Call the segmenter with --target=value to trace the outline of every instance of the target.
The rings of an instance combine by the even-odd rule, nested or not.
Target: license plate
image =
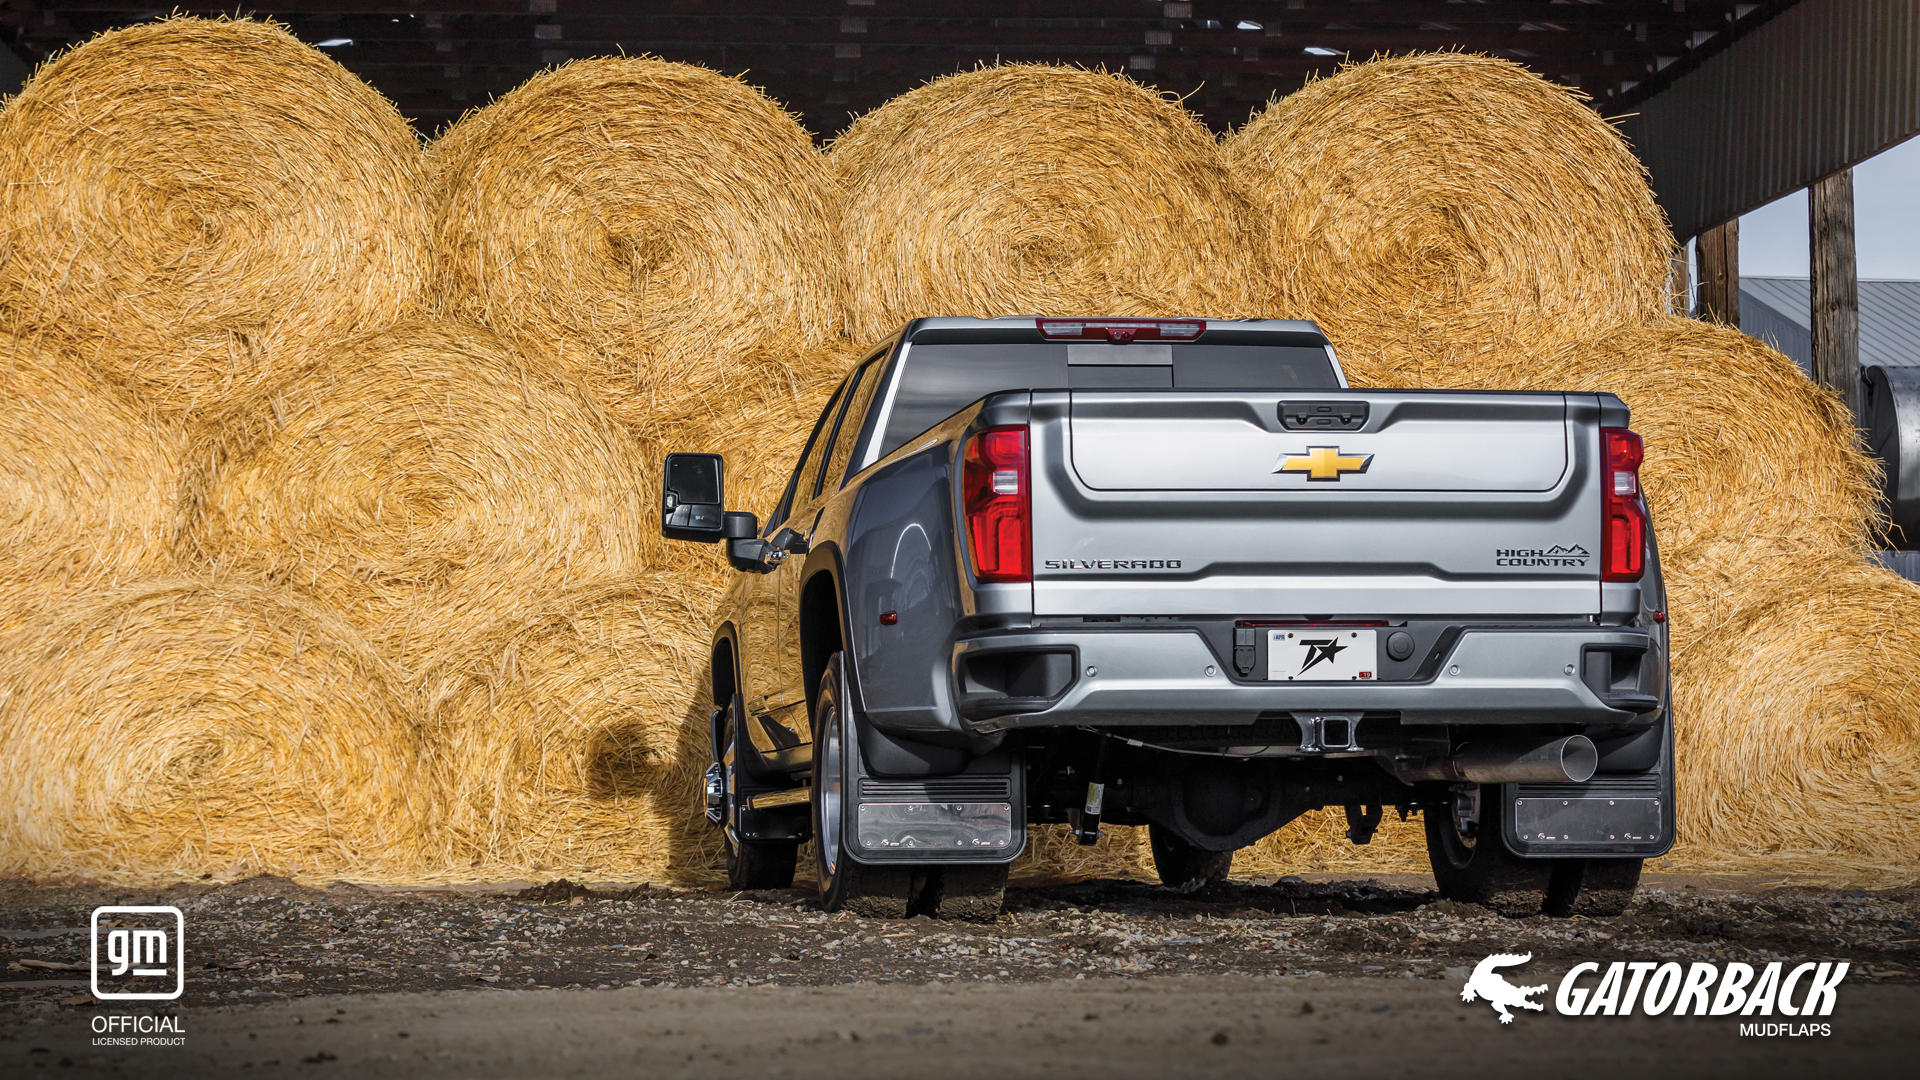
[[[1377,678],[1376,630],[1357,630],[1335,627],[1320,629],[1307,627],[1293,630],[1270,630],[1268,644],[1268,679],[1278,681],[1341,681],[1372,680]]]

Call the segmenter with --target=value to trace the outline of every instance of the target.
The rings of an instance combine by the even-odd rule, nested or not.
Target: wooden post
[[[1844,169],[1817,181],[1810,187],[1810,228],[1812,373],[1815,380],[1838,393],[1859,425],[1863,398],[1858,356],[1858,311],[1852,169]]]
[[[1668,311],[1681,315],[1690,315],[1692,310],[1690,253],[1686,242],[1682,241],[1676,245],[1670,258],[1669,299]]]
[[[1698,237],[1699,283],[1697,317],[1735,327],[1739,325],[1738,219],[1734,218],[1705,230]]]

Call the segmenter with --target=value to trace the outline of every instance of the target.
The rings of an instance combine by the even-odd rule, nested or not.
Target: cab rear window
[[[1113,358],[1129,362],[1097,364],[1102,346],[1081,346],[1070,362],[1070,344],[1054,343],[913,344],[907,351],[877,457],[884,456],[973,402],[997,392],[1025,389],[1242,389],[1256,391],[1333,388],[1340,384],[1324,348],[1292,345],[1174,344],[1161,348],[1170,363],[1140,363],[1139,355],[1116,351]]]

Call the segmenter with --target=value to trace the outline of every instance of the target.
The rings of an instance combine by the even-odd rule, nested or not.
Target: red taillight
[[[1602,482],[1605,499],[1602,564],[1602,578],[1606,581],[1637,581],[1645,571],[1645,546],[1649,515],[1640,487],[1638,470],[1644,455],[1642,438],[1626,428],[1603,428],[1601,433],[1603,454]]]
[[[1031,580],[1030,503],[1026,426],[988,428],[969,439],[963,456],[962,495],[974,575],[980,582],[1026,582]]]
[[[1102,341],[1123,344],[1139,341],[1191,341],[1199,337],[1207,325],[1201,320],[1174,320],[1106,318],[1102,319],[1037,319],[1036,324],[1043,338],[1051,340],[1071,340]]]

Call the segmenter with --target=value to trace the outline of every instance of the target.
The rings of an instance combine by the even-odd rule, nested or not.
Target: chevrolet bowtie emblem
[[[1284,455],[1274,471],[1278,473],[1305,473],[1309,481],[1339,481],[1345,473],[1366,473],[1372,459],[1372,454],[1343,455],[1337,446],[1312,446],[1303,454]]]

